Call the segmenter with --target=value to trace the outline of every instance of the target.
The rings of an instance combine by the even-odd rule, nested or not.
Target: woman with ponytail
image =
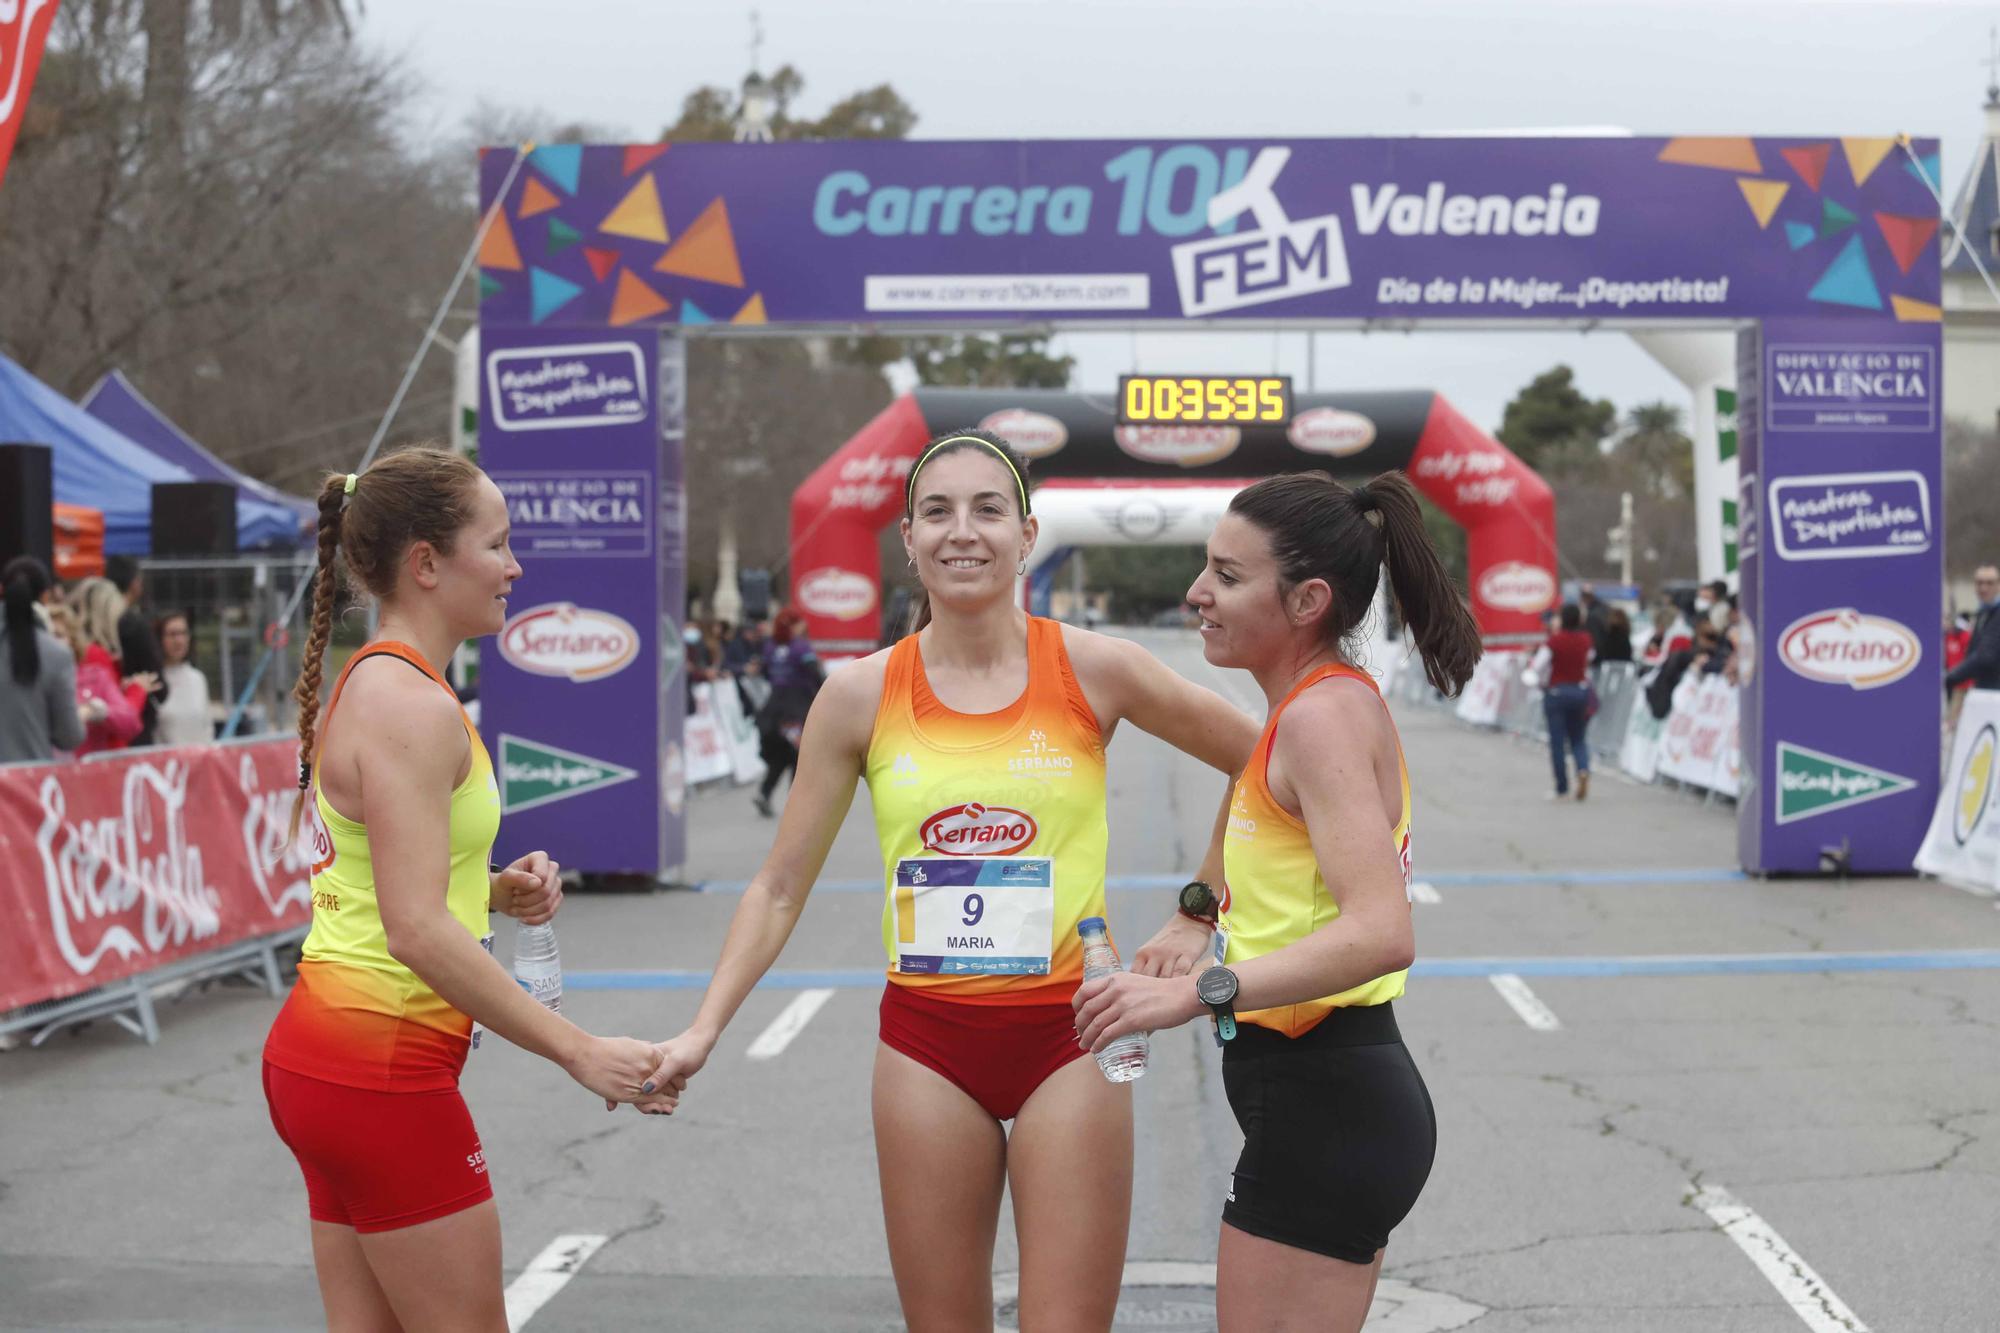
[[[457,1086],[476,1023],[557,1064],[608,1104],[636,1098],[656,1059],[645,1042],[594,1037],[535,1001],[492,956],[486,915],[496,909],[531,924],[549,920],[561,902],[556,866],[539,850],[492,874],[488,870],[501,807],[486,749],[438,669],[465,639],[498,633],[506,619],[506,596],[521,572],[510,551],[508,509],[496,486],[460,454],[413,448],[386,457],[360,475],[330,476],[319,493],[319,555],[309,642],[296,692],[302,758],[292,834],[308,806],[313,916],[294,987],[266,1040],[263,1081],[274,1126],[305,1174],[315,1264],[329,1328],[506,1330],[499,1227],[485,1155]],[[322,669],[342,564],[381,609],[377,633],[347,664],[321,710]]]
[[[902,540],[928,601],[916,633],[832,673],[811,704],[775,845],[745,893],[693,1025],[662,1047],[661,1075],[690,1076],[702,1067],[731,1018],[786,944],[852,801],[857,781],[866,778],[884,865],[882,939],[889,960],[873,1072],[873,1120],[890,1257],[906,1324],[915,1331],[993,1327],[992,1259],[1003,1196],[1011,1188],[1020,1256],[1019,1323],[1025,1329],[1106,1330],[1113,1324],[1123,1270],[1132,1190],[1132,1097],[1128,1084],[1110,1082],[1078,1045],[1069,1002],[1084,972],[1078,923],[1105,916],[1107,742],[1123,720],[1232,775],[1249,755],[1256,724],[1212,692],[1187,683],[1136,644],[1024,614],[1014,593],[1037,536],[1024,460],[994,435],[962,430],[936,439],[908,473]],[[1194,942],[1167,929],[1136,954],[1135,964],[1184,973],[1207,947],[1209,928],[1182,920]],[[1220,875],[1220,817],[1209,845],[1207,880]]]
[[[4,590],[4,619],[0,619],[0,763],[51,760],[54,750],[75,751],[84,740],[84,728],[77,691],[75,658],[59,639],[48,631],[41,618],[40,606],[54,584],[48,567],[34,556],[22,555],[10,560],[0,572],[0,590]]]
[[[1217,1292],[1218,1325],[1227,1333],[1310,1327],[1358,1333],[1367,1314],[1389,1234],[1416,1201],[1435,1155],[1435,1121],[1427,1091],[1399,1035],[1391,1009],[1415,953],[1409,907],[1411,790],[1396,729],[1370,676],[1353,661],[1353,647],[1384,570],[1432,685],[1452,695],[1466,682],[1482,650],[1476,628],[1426,536],[1415,492],[1397,472],[1352,489],[1319,472],[1272,477],[1238,493],[1209,540],[1207,566],[1189,590],[1209,663],[1249,670],[1267,696],[1268,720],[1234,796],[1225,843],[1224,959],[1196,977],[1165,980],[1129,973],[1085,983],[1077,995],[1077,1029],[1097,1049],[1131,1031],[1165,1029],[1209,1014],[1223,1049],[1223,1085],[1246,1139],[1222,1215]]]

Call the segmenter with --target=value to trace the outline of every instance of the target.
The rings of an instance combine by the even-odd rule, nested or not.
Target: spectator
[[[1641,660],[1644,665],[1658,666],[1676,653],[1691,647],[1693,642],[1693,630],[1680,608],[1670,600],[1662,600],[1653,613],[1653,631],[1646,644]]]
[[[1694,602],[1694,622],[1698,625],[1702,619],[1707,619],[1719,632],[1725,628],[1729,609],[1727,583],[1722,580],[1714,580],[1698,588]]]
[[[169,688],[159,706],[155,730],[157,742],[164,745],[185,745],[206,743],[215,738],[209,691],[204,674],[190,662],[191,636],[189,617],[182,612],[171,612],[161,617],[154,627],[163,657],[163,675]]]
[[[782,777],[796,768],[798,743],[809,708],[823,677],[820,666],[804,630],[804,615],[789,608],[776,617],[762,657],[762,671],[771,691],[757,717],[761,754],[767,769],[754,803],[762,816],[773,816],[771,797]]]
[[[1705,619],[1699,623],[1689,646],[1677,649],[1665,659],[1646,686],[1647,704],[1654,717],[1663,720],[1669,715],[1673,693],[1688,670],[1693,669],[1699,674],[1707,669],[1721,642],[1721,634]]]
[[[1586,582],[1579,585],[1578,603],[1582,619],[1582,627],[1591,637],[1594,650],[1601,660],[1604,656],[1605,636],[1610,608],[1596,596],[1593,584]]]
[[[87,718],[86,737],[77,754],[128,747],[143,727],[142,709],[158,682],[156,673],[123,674],[117,653],[119,623],[126,609],[123,596],[106,578],[84,578],[72,588],[67,605],[72,650],[77,660],[78,697],[95,716]]]
[[[0,763],[52,760],[55,750],[74,750],[84,741],[84,727],[77,700],[75,660],[62,641],[43,625],[41,603],[54,584],[49,569],[35,557],[23,555],[10,560],[0,572],[0,587],[4,587],[4,619],[0,619]]]
[[[1974,588],[1979,601],[1965,658],[1945,676],[1944,687],[1948,691],[1968,681],[1974,689],[2000,689],[2000,568],[1988,563],[1979,567],[1974,573]]]
[[[146,745],[154,743],[158,711],[165,699],[168,686],[164,678],[161,648],[152,626],[143,611],[144,578],[137,561],[132,556],[119,554],[106,559],[106,577],[124,600],[124,609],[117,622],[117,638],[113,646],[122,671],[129,676],[146,673],[158,682],[150,691],[142,715],[142,728],[131,744]]]
[[[1590,767],[1586,728],[1595,702],[1586,680],[1593,648],[1589,634],[1583,630],[1581,610],[1573,603],[1561,607],[1559,627],[1538,652],[1531,670],[1544,688],[1544,706],[1554,778],[1553,800],[1567,797],[1570,785],[1564,745],[1574,755],[1576,770],[1576,800],[1587,799]]]
[[[763,624],[753,619],[741,625],[733,635],[725,635],[722,652],[722,667],[731,675],[741,677],[748,672],[761,656],[763,644]]]
[[[1633,658],[1630,619],[1625,611],[1616,607],[1607,609],[1604,633],[1597,646],[1597,657],[1600,662],[1615,661],[1631,662]]]

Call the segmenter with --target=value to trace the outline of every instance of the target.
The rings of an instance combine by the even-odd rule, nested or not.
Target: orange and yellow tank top
[[[1233,795],[1224,849],[1227,889],[1219,920],[1227,935],[1226,963],[1235,964],[1268,954],[1305,937],[1339,916],[1339,908],[1326,887],[1304,822],[1275,801],[1267,784],[1267,770],[1278,723],[1284,708],[1306,690],[1325,680],[1345,676],[1376,686],[1368,674],[1350,666],[1335,663],[1311,672],[1272,713]],[[1238,1022],[1253,1023],[1295,1038],[1310,1030],[1336,1007],[1377,1005],[1403,995],[1407,970],[1388,974],[1343,993],[1298,1004],[1237,1014]],[[1392,831],[1408,892],[1411,872],[1411,800],[1408,773],[1398,736],[1397,749],[1401,786],[1401,814]],[[1357,817],[1373,817],[1372,808]]]
[[[469,1048],[472,1022],[389,954],[379,909],[366,826],[335,811],[319,788],[315,761],[308,826],[301,831],[312,847],[312,924],[303,947],[298,980],[267,1037],[264,1058],[281,1069],[343,1085],[382,1091],[420,1091],[455,1087]],[[476,940],[485,936],[489,897],[488,860],[499,824],[500,802],[490,760],[476,729],[461,711],[472,750],[468,776],[453,790],[450,807],[448,909]],[[450,686],[414,649],[399,642],[371,643],[349,661],[334,688],[320,731],[323,743],[347,678],[359,662],[375,655],[400,657],[449,692]]]
[[[995,1005],[1068,1004],[1082,977],[1082,948],[1075,929],[1085,917],[1105,915],[1104,884],[1108,838],[1104,749],[1095,716],[1074,676],[1058,622],[1032,617],[1028,621],[1028,683],[1025,692],[1005,710],[977,715],[955,712],[936,699],[925,676],[918,634],[905,637],[891,650],[865,767],[884,864],[886,894],[881,924],[890,982],[949,1000]]]

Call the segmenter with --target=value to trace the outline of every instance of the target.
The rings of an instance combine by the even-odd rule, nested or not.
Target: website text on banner
[[[1859,320],[1939,303],[1937,263],[1900,263],[1932,240],[1913,225],[1936,218],[1936,204],[1890,139],[1845,139],[1844,161],[1829,166],[1832,138],[1508,139],[1103,140],[542,146],[514,180],[482,252],[482,324],[694,325],[1072,322],[1695,319],[1713,321],[1829,313]],[[1848,218],[1878,218],[1900,273],[1859,226],[1804,245],[1797,228],[1817,229],[1822,201]],[[482,205],[493,205],[515,155],[492,149],[482,159]],[[1866,312],[1852,297],[1870,264],[1886,288]],[[1935,140],[1911,141],[1918,159],[1937,152]]]
[[[1995,757],[2000,757],[2000,691],[1972,690],[1966,695],[1953,746],[1927,836],[1917,859],[1918,870],[1964,885],[2000,894],[2000,780]]]
[[[0,1011],[40,1001],[65,998],[187,958],[306,924],[310,916],[311,827],[272,865],[267,859],[285,836],[297,775],[297,741],[280,738],[234,745],[143,750],[100,761],[0,768],[0,905],[9,927],[0,933]]]

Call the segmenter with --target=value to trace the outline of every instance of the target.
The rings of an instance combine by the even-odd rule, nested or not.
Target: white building
[[[2000,285],[2000,87],[1988,87],[1984,129],[1978,152],[1951,208],[1950,221],[1943,238],[1944,400],[1946,418],[1990,431],[2000,427],[2000,300],[1994,293]]]

